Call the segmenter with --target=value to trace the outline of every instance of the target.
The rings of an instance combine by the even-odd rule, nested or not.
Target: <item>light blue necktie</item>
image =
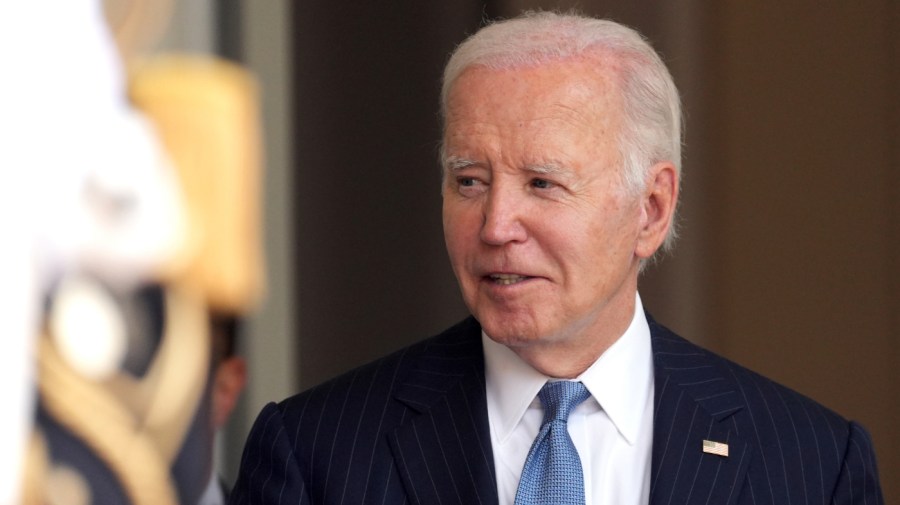
[[[554,505],[585,504],[583,472],[579,456],[567,431],[567,420],[572,410],[591,395],[581,382],[559,381],[546,383],[538,394],[544,409],[543,423],[526,459],[515,500],[515,505],[535,505],[539,504]]]

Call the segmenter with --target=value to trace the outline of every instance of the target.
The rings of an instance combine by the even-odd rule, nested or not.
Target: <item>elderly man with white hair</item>
[[[614,22],[567,14],[534,13],[485,27],[458,46],[445,69],[441,105],[443,117],[443,224],[449,258],[471,317],[437,335],[262,410],[247,442],[232,504],[283,503],[690,504],[882,503],[872,444],[865,430],[797,393],[683,340],[645,313],[637,287],[642,266],[671,243],[680,182],[681,114],[677,89],[660,57],[638,33]]]

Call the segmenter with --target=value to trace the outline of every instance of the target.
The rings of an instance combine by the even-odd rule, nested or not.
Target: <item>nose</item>
[[[525,213],[523,195],[517,195],[513,192],[494,183],[489,191],[483,207],[483,222],[480,235],[482,241],[488,244],[500,246],[513,242],[522,242],[526,239],[527,235],[523,220]]]

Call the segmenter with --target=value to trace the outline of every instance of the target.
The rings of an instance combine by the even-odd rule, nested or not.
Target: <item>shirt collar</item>
[[[645,412],[648,396],[653,394],[653,368],[649,326],[645,317],[640,297],[636,295],[635,312],[629,327],[577,380],[583,382],[591,394],[629,444],[634,444],[637,439],[643,416],[650,414]],[[482,338],[485,360],[486,388],[491,424],[496,427],[498,439],[504,442],[521,420],[525,412],[543,386],[550,378],[535,370],[507,347],[494,341],[482,331]]]

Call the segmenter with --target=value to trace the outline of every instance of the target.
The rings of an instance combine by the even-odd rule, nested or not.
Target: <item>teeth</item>
[[[503,285],[509,285],[517,283],[522,281],[527,278],[524,276],[513,274],[493,274],[489,277],[498,284]]]

